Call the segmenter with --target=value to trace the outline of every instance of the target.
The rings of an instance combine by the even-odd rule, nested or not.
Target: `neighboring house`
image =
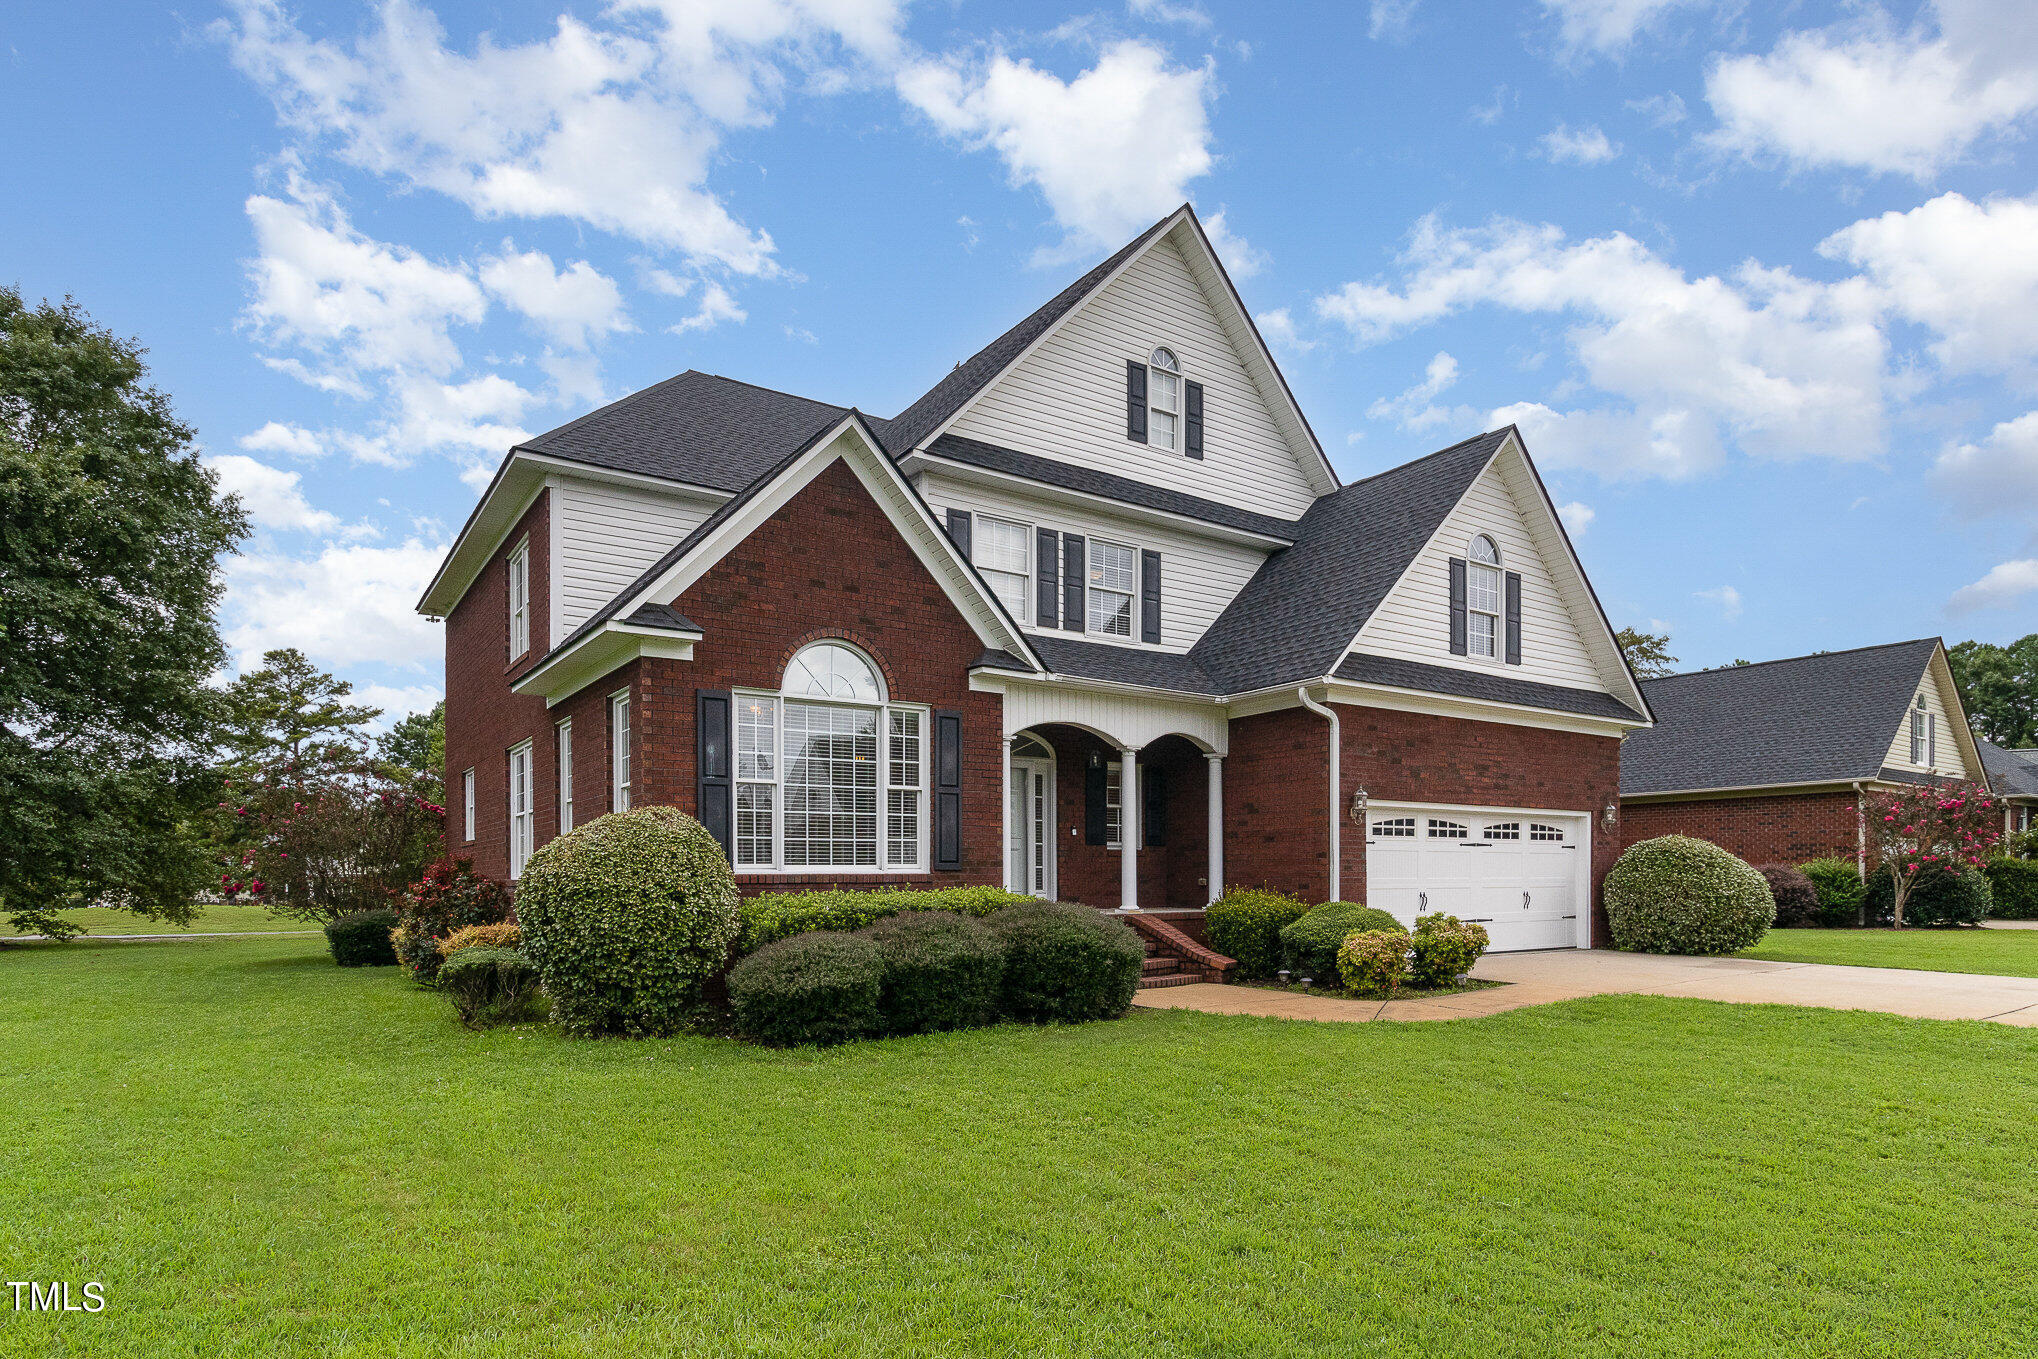
[[[1486,920],[1498,949],[1588,944],[1596,886],[1617,850],[1619,743],[1649,712],[1517,431],[1492,431],[1363,481],[1341,485],[1191,209],[1173,212],[961,365],[893,420],[692,371],[513,448],[418,606],[445,619],[451,844],[491,876],[515,879],[533,849],[577,822],[634,804],[671,803],[697,815],[726,846],[745,892],[808,884],[993,883],[1104,908],[1181,908],[1185,925],[1227,883],[1266,884],[1316,900],[1362,897],[1407,919],[1426,909]]]
[[[1982,762],[1992,789],[2004,801],[2004,829],[2006,834],[2028,829],[2038,821],[2038,748],[2011,749],[1983,741],[1978,743]]]
[[[1842,856],[1867,864],[1864,798],[1872,790],[1937,779],[1988,783],[1940,640],[1934,638],[1683,674],[1643,682],[1658,725],[1629,737],[1622,758],[1622,829],[1625,844],[1674,832],[1713,841],[1753,864],[1800,863],[1817,856]]]

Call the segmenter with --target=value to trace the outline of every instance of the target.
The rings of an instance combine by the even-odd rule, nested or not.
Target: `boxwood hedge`
[[[1315,907],[1278,930],[1281,964],[1297,982],[1305,977],[1326,986],[1336,984],[1338,950],[1344,939],[1354,932],[1404,930],[1403,926],[1388,912],[1353,902],[1331,902]]]
[[[1604,896],[1614,946],[1623,950],[1656,953],[1710,955],[1733,953],[1757,943],[1775,920],[1775,905],[1767,882],[1755,869],[1716,844],[1674,834],[1640,842],[1624,852],[1605,879]]]
[[[2038,860],[2014,858],[1999,858],[1990,861],[1986,869],[1993,895],[1992,917],[2002,919],[2028,920],[2038,919]]]
[[[735,952],[746,955],[776,940],[811,931],[855,931],[905,911],[942,911],[982,918],[1001,908],[1034,900],[1031,896],[983,885],[919,890],[857,890],[837,889],[764,893],[744,900],[739,904],[740,928]]]
[[[1130,928],[1088,906],[1030,900],[994,912],[986,922],[1005,947],[1005,968],[1000,1007],[1006,1016],[1025,1022],[1072,1022],[1115,1017],[1126,1013],[1140,978],[1145,957],[1145,945]]]
[[[981,921],[947,911],[913,910],[883,919],[860,933],[878,946],[883,971],[879,1007],[885,1032],[901,1034],[957,1029],[987,1024],[996,1020],[1006,958],[1000,939]]]
[[[392,910],[365,910],[341,915],[324,926],[334,963],[341,966],[372,966],[395,965],[398,960],[390,937],[398,922],[398,915]]]
[[[1237,975],[1243,980],[1271,977],[1280,968],[1282,953],[1281,930],[1304,915],[1311,909],[1295,897],[1266,889],[1233,886],[1206,910],[1206,937],[1210,948],[1237,961]]]
[[[1978,924],[1991,914],[1992,896],[1990,878],[1976,868],[1954,871],[1930,866],[1920,871],[1905,905],[1904,925],[1925,928]],[[1866,888],[1866,904],[1870,919],[1879,926],[1889,926],[1895,923],[1894,884],[1888,869],[1879,868],[1869,876]]]
[[[728,991],[736,1030],[744,1036],[772,1046],[828,1045],[876,1035],[884,1029],[880,1007],[885,967],[879,943],[866,935],[824,931],[798,935],[773,942],[739,961],[728,973]]]

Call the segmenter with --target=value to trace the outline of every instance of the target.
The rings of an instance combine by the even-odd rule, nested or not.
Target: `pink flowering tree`
[[[1870,795],[1866,820],[1871,844],[1881,864],[1892,873],[1896,927],[1904,926],[1904,908],[1921,875],[1935,868],[1956,871],[1981,867],[2001,839],[1999,803],[1972,784],[1938,783],[1909,786]]]

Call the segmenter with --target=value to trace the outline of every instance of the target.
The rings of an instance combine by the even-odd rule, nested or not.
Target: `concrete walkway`
[[[2038,979],[1728,958],[1668,957],[1597,949],[1487,955],[1474,969],[1473,976],[1510,985],[1421,1000],[1360,1001],[1241,986],[1196,985],[1138,992],[1134,1003],[1149,1008],[1185,1008],[1217,1013],[1332,1021],[1466,1019],[1527,1006],[1603,994],[1634,993],[1746,1003],[1766,1003],[1874,1011],[1920,1018],[1985,1020],[2038,1028]]]

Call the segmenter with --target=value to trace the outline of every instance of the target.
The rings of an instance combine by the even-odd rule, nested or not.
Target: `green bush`
[[[739,961],[728,973],[728,989],[736,1030],[745,1037],[773,1046],[828,1045],[874,1035],[883,1031],[880,1004],[885,967],[880,944],[867,936],[829,931],[801,934],[772,943]]]
[[[2038,860],[2038,823],[2023,830],[2014,832],[2004,837],[2002,844],[2002,852],[2011,858],[2025,860]]]
[[[1337,952],[1345,937],[1354,932],[1402,930],[1401,924],[1388,912],[1353,902],[1331,902],[1315,907],[1278,930],[1281,964],[1297,982],[1305,977],[1329,985],[1337,976]]]
[[[1144,943],[1129,927],[1087,906],[1030,900],[994,912],[985,922],[1004,946],[1005,966],[1000,1005],[1005,1016],[1028,1023],[1075,1022],[1121,1016],[1128,1008],[1141,976],[1145,955]]]
[[[1989,876],[1977,869],[1950,870],[1928,866],[1919,873],[1905,906],[1904,923],[1907,927],[1931,928],[1978,924],[1991,914],[1992,894]],[[1886,868],[1879,868],[1868,878],[1866,901],[1870,919],[1879,926],[1889,927],[1895,923],[1893,879]]]
[[[980,1026],[996,1021],[1005,964],[1004,948],[996,935],[981,921],[951,912],[912,910],[879,921],[860,933],[877,945],[882,963],[881,1016],[886,1033],[905,1034]]]
[[[479,945],[451,952],[441,967],[437,979],[439,989],[450,998],[462,1023],[472,1028],[485,1028],[535,1017],[542,999],[538,971],[524,954],[513,948]]]
[[[449,959],[457,952],[467,949],[481,947],[519,949],[523,940],[520,926],[512,921],[494,924],[463,926],[438,944],[442,960]]]
[[[418,880],[405,889],[395,902],[401,924],[392,940],[398,959],[420,984],[430,985],[443,959],[440,943],[463,927],[505,922],[511,913],[511,897],[504,883],[477,875],[469,858],[443,857],[428,866]]]
[[[1296,898],[1268,890],[1233,886],[1206,909],[1206,937],[1210,948],[1237,961],[1237,978],[1246,980],[1272,977],[1280,966],[1282,955],[1281,930],[1311,909]]]
[[[1815,926],[1820,923],[1820,893],[1803,871],[1791,865],[1766,865],[1756,868],[1769,885],[1775,905],[1775,928],[1799,928]]]
[[[1482,924],[1461,922],[1456,916],[1439,913],[1418,917],[1410,942],[1409,980],[1415,988],[1432,989],[1450,986],[1474,966],[1491,941]]]
[[[670,1033],[700,1012],[703,986],[721,969],[737,931],[737,889],[728,861],[712,836],[694,819],[672,807],[654,806],[596,818],[542,847],[527,863],[515,901],[526,952],[537,968],[560,1025],[569,1033],[641,1036]]]
[[[1817,895],[1815,922],[1819,927],[1832,928],[1852,927],[1860,923],[1860,914],[1865,888],[1856,860],[1838,857],[1824,857],[1801,864],[1801,869]]]
[[[1733,953],[1757,943],[1774,921],[1775,905],[1764,877],[1731,853],[1707,841],[1674,835],[1639,842],[1623,853],[1605,880],[1604,896],[1613,943],[1617,949],[1651,953],[1717,955]]]
[[[1337,960],[1339,976],[1346,989],[1361,997],[1379,999],[1390,998],[1400,987],[1406,975],[1409,936],[1399,929],[1392,931],[1365,931],[1351,934],[1340,945]]]
[[[397,961],[391,937],[399,919],[394,911],[380,909],[352,912],[341,916],[327,923],[324,928],[334,962],[340,966],[371,966],[394,965]]]
[[[2016,858],[1998,858],[1990,861],[1985,870],[1991,887],[1993,902],[1990,914],[1995,919],[2038,920],[2038,861]]]
[[[982,885],[936,889],[826,890],[763,893],[739,903],[740,929],[735,951],[742,956],[776,940],[811,931],[827,930],[851,932],[906,911],[943,911],[980,918],[1006,906],[1034,900],[1031,896]]]

